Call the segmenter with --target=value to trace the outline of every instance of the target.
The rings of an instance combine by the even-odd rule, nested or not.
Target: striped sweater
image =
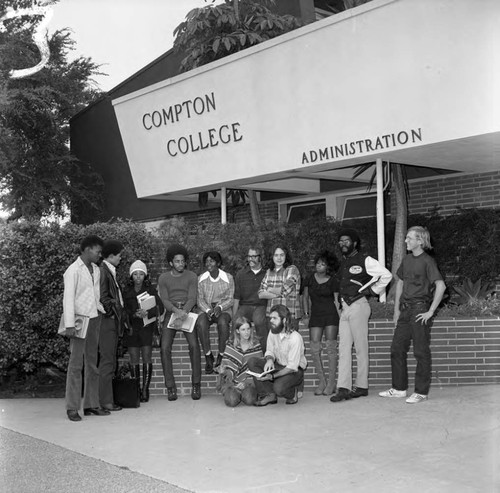
[[[228,342],[224,353],[221,365],[222,367],[231,371],[233,375],[233,382],[237,384],[244,381],[247,377],[246,371],[248,368],[248,362],[251,357],[264,357],[260,343],[258,343],[253,347],[245,351],[240,348],[235,347],[232,342]]]

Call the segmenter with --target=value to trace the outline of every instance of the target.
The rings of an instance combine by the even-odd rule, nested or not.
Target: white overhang
[[[349,180],[352,173],[347,167],[379,158],[412,165],[463,171],[485,171],[499,169],[500,143],[500,1],[483,0],[473,8],[469,0],[377,0],[315,23],[275,39],[213,63],[114,100],[114,107],[138,197],[185,194],[227,186],[233,188],[313,192],[318,190],[317,178]]]

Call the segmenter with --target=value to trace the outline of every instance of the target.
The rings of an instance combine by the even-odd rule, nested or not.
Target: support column
[[[382,160],[377,157],[376,164],[376,175],[377,197],[376,205],[377,223],[377,243],[378,259],[381,265],[385,266],[385,241],[384,218],[384,194],[383,171]],[[386,295],[385,291],[379,295],[379,302],[386,302]]]

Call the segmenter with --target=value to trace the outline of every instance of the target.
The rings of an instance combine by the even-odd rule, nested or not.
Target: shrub
[[[103,238],[115,238],[123,242],[125,246],[123,268],[118,270],[120,282],[124,283],[128,278],[128,267],[133,260],[140,257],[148,264],[153,259],[154,238],[142,225],[129,222],[119,222],[111,224],[96,224],[86,227],[69,224],[62,226],[55,224],[43,225],[31,221],[0,225],[0,274],[2,281],[0,292],[0,346],[2,350],[0,354],[0,369],[4,370],[15,366],[20,372],[31,373],[45,365],[54,365],[60,368],[66,368],[68,355],[68,340],[57,335],[57,329],[62,311],[63,273],[79,254],[79,246],[82,238],[89,234],[97,234]]]
[[[469,278],[466,278],[461,285],[456,285],[452,287],[458,295],[457,304],[468,304],[476,301],[485,300],[492,296],[494,292],[495,285],[489,281],[483,284],[480,279],[473,283]]]
[[[330,218],[314,218],[295,224],[286,224],[270,221],[258,229],[250,224],[202,224],[193,229],[187,226],[182,218],[174,218],[167,221],[153,234],[142,225],[125,221],[98,223],[86,227],[69,224],[62,226],[27,222],[0,224],[0,273],[2,281],[0,289],[0,370],[14,367],[29,374],[44,365],[54,365],[60,368],[67,367],[68,341],[56,335],[62,309],[63,272],[77,256],[81,239],[88,234],[120,240],[125,246],[121,267],[117,271],[120,284],[125,285],[129,278],[128,273],[130,264],[137,259],[143,260],[150,268],[152,281],[156,282],[160,271],[165,269],[166,248],[174,242],[186,245],[191,257],[190,268],[198,274],[204,270],[201,261],[204,252],[215,249],[220,252],[224,260],[224,269],[233,274],[245,265],[249,245],[259,245],[267,252],[278,240],[289,246],[295,263],[304,276],[312,267],[312,260],[316,252],[327,248],[339,255],[337,237],[341,224]],[[410,216],[408,225],[421,224],[429,228],[436,251],[437,262],[449,285],[451,280],[458,283],[468,277],[474,282],[481,278],[483,284],[497,280],[500,268],[500,211],[482,210],[462,210],[451,216]],[[359,231],[365,252],[376,257],[376,224],[374,219],[354,221],[348,224]],[[492,299],[467,305],[454,310],[463,310],[462,315],[478,316],[498,313],[498,300]],[[392,318],[393,306],[376,303],[372,318]],[[390,260],[393,229],[392,222],[386,227],[387,255]],[[382,310],[386,315],[376,315]]]

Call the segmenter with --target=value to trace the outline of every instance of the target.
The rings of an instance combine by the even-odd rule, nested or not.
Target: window
[[[339,204],[338,211],[340,212],[339,217],[342,221],[347,220],[366,218],[376,216],[376,207],[377,199],[376,194],[365,194],[359,195],[338,197]],[[384,204],[384,215],[390,214],[390,199],[385,195]]]
[[[326,204],[324,199],[320,199],[322,200],[317,200],[291,204],[287,204],[287,223],[293,223],[298,222],[311,217],[326,217]]]

